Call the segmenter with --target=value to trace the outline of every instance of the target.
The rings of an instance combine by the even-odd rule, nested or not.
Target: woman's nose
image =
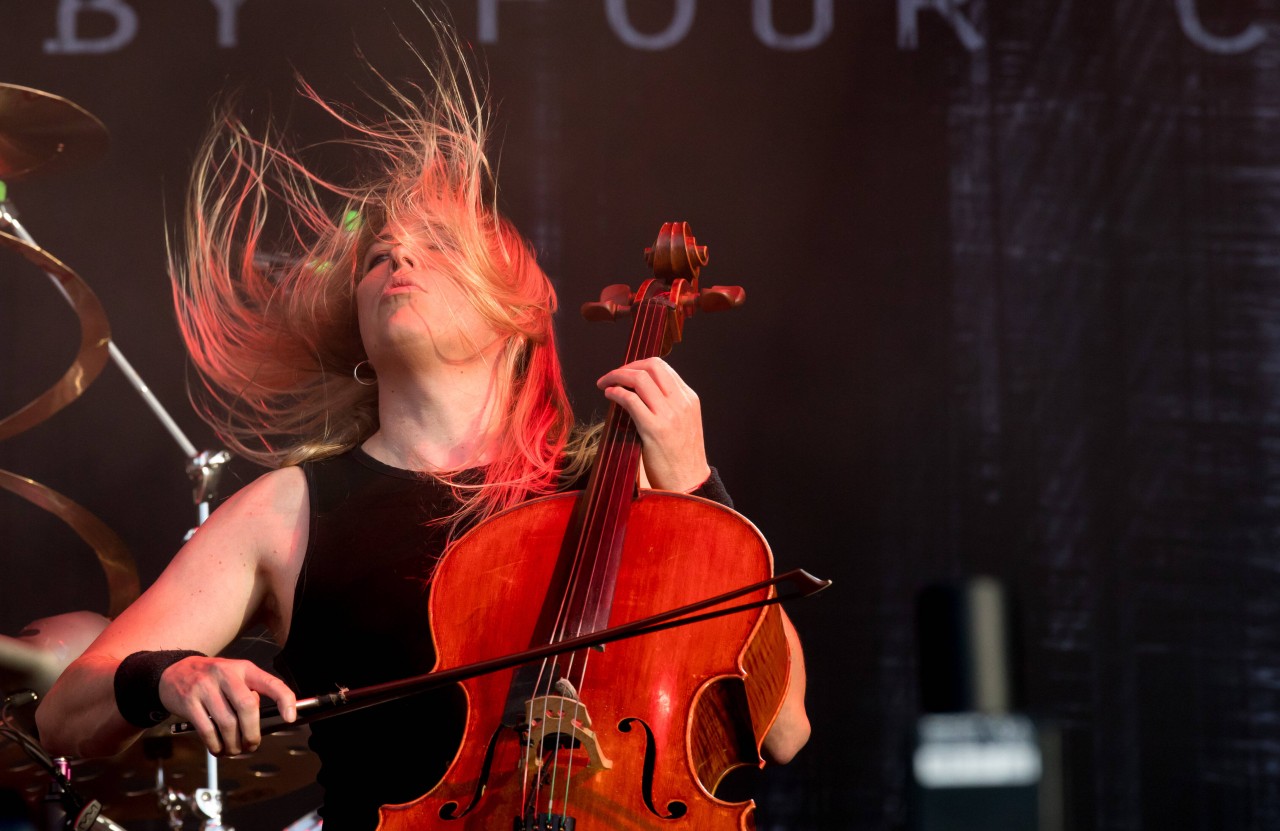
[[[415,267],[416,263],[415,257],[410,250],[403,246],[398,245],[393,248],[391,252],[393,271],[399,271],[402,267],[411,268]]]

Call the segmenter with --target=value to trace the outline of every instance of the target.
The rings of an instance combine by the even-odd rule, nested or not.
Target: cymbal
[[[22,86],[0,83],[0,180],[15,180],[37,173],[53,173],[96,160],[106,153],[109,143],[109,134],[102,122],[87,111],[64,97]]]
[[[0,419],[0,440],[13,437],[37,425],[74,401],[102,371],[110,356],[110,331],[102,305],[94,292],[76,273],[44,249],[0,231],[0,246],[16,252],[55,281],[72,305],[80,323],[80,344],[75,358],[59,380],[23,407]],[[26,477],[0,470],[0,488],[11,492],[58,516],[93,548],[107,576],[110,601],[108,615],[116,616],[139,595],[139,583],[136,567],[125,545],[113,531],[84,508],[61,494]]]
[[[122,539],[98,517],[66,496],[31,479],[0,468],[0,489],[8,491],[55,515],[65,523],[92,548],[106,576],[108,592],[108,616],[117,616],[140,595],[140,582],[135,561]],[[77,656],[78,652],[61,664],[59,671]],[[81,651],[91,642],[91,638],[80,646]]]
[[[86,799],[98,799],[103,805],[103,813],[117,822],[164,818],[156,776],[162,767],[165,786],[194,797],[196,790],[207,786],[205,746],[193,738],[169,736],[168,727],[163,725],[149,732],[119,755],[106,759],[72,760],[72,787]],[[218,759],[218,775],[224,809],[240,807],[296,791],[314,782],[320,762],[307,746],[309,728],[300,725],[265,737],[257,752]],[[0,786],[19,791],[33,811],[38,811],[48,785],[48,774],[16,745],[0,740]]]
[[[75,611],[39,619],[26,625],[16,639],[0,635],[0,694],[26,690],[42,695],[50,689],[57,678],[71,662],[81,655],[106,627],[110,621],[106,617],[89,611]]]
[[[94,292],[76,273],[47,251],[9,234],[0,231],[0,246],[16,252],[58,282],[73,306],[80,322],[81,340],[76,357],[59,381],[21,409],[0,420],[0,439],[10,438],[36,425],[76,399],[100,373],[109,359],[110,330],[103,307]]]
[[[49,652],[22,640],[0,635],[0,697],[9,692],[28,689],[38,692],[48,691],[60,672],[55,657]]]

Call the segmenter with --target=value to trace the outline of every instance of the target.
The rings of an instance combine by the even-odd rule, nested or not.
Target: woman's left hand
[[[643,444],[643,469],[650,487],[673,491],[688,492],[700,486],[711,474],[705,451],[699,400],[696,394],[665,361],[659,358],[649,358],[627,364],[604,375],[596,382],[607,398],[622,407],[634,422]]]

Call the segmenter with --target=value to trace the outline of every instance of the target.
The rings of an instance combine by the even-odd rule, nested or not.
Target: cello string
[[[598,616],[602,600],[601,591],[602,581],[608,578],[607,569],[612,550],[601,550],[607,541],[612,541],[616,535],[620,512],[617,508],[635,486],[635,482],[624,480],[623,473],[631,455],[633,445],[629,441],[625,445],[621,440],[634,424],[625,410],[614,405],[616,409],[611,425],[612,432],[600,475],[609,490],[603,490],[590,518],[590,527],[595,536],[591,543],[597,550],[590,562],[590,573],[587,578],[587,595],[582,599],[584,604],[575,635],[584,634],[583,626],[588,614]],[[629,361],[637,360],[650,350],[645,349],[651,339],[652,324],[655,318],[653,301],[647,301],[641,308],[627,355]],[[585,605],[591,598],[594,589],[594,608]]]
[[[633,422],[623,408],[618,408],[614,440],[611,444],[611,454],[607,456],[601,473],[610,489],[602,498],[602,513],[596,515],[600,521],[595,529],[597,554],[591,561],[591,573],[588,579],[588,595],[583,599],[585,603],[593,599],[595,606],[583,609],[583,619],[589,613],[593,621],[599,617],[603,600],[603,581],[608,579],[609,557],[613,551],[599,551],[604,541],[612,541],[617,537],[620,512],[617,508],[635,487],[635,482],[622,476],[623,468],[631,461],[633,444],[629,442],[625,447],[618,439],[619,435],[633,430]],[[631,360],[647,357],[652,350],[654,322],[662,319],[662,310],[650,299],[642,305],[627,356]],[[583,634],[581,619],[576,634]],[[577,683],[582,684],[586,678],[578,677]]]
[[[616,444],[613,457],[608,460],[609,468],[608,483],[611,489],[604,501],[607,508],[614,508],[603,515],[597,532],[600,541],[614,541],[618,535],[622,512],[616,509],[634,490],[636,483],[630,476],[624,477],[622,468],[633,461],[634,436],[626,447]],[[637,340],[627,356],[633,360],[651,355],[654,351],[655,324],[661,322],[664,312],[655,300],[645,302],[636,326]],[[584,608],[584,618],[589,614],[591,620],[598,621],[604,601],[603,582],[609,578],[609,569],[613,552],[609,549],[593,560],[589,584],[595,591],[583,599],[592,601],[594,605],[590,609]],[[618,432],[634,432],[634,423],[624,411],[619,410]],[[584,661],[583,675],[577,679],[579,684],[584,683],[586,667]]]
[[[524,759],[518,763],[522,764],[521,789],[521,809],[523,814],[531,803],[530,788],[530,769],[535,766],[530,762],[531,756],[528,746],[524,746]],[[531,732],[529,738],[532,742],[533,708],[535,698],[531,697],[526,703],[526,724]],[[532,799],[536,800],[538,791],[536,783]],[[546,658],[542,663],[545,668]]]
[[[607,492],[602,488],[597,501],[588,505],[587,515],[575,554],[575,565],[585,561],[584,548],[589,542],[596,551],[590,562],[590,573],[583,588],[580,571],[576,574],[571,593],[586,591],[576,625],[575,635],[582,634],[587,612],[599,615],[602,599],[600,589],[601,581],[607,578],[608,550],[602,551],[602,542],[615,537],[619,516],[616,507],[628,488],[634,488],[634,482],[624,482],[619,468],[626,466],[631,447],[622,445],[617,439],[627,431],[632,422],[624,410],[613,404],[607,428],[607,443],[603,445],[600,467],[597,477],[608,487]],[[626,355],[628,363],[652,352],[654,320],[661,320],[661,307],[651,301],[641,302],[637,322],[633,327]],[[581,691],[585,686],[586,672],[590,657],[589,651],[584,651],[578,676],[573,675],[578,655],[570,654],[566,678],[575,688],[577,695],[575,709],[581,707]],[[559,754],[554,754],[548,798],[548,813],[554,813],[556,781],[559,777]],[[564,804],[568,805],[571,789],[573,766],[573,755],[569,754],[564,777]],[[562,732],[565,709],[559,712],[558,732]],[[595,607],[588,608],[593,588]],[[566,633],[562,627],[570,622],[561,620],[561,637]]]
[[[592,495],[596,498],[589,503],[575,555],[576,571],[570,594],[581,599],[572,602],[578,620],[561,619],[560,638],[569,635],[567,628],[571,623],[577,628],[572,634],[581,634],[584,628],[585,614],[590,610],[586,603],[597,581],[596,577],[601,565],[603,535],[601,518],[607,518],[613,514],[619,477],[617,468],[625,459],[625,450],[618,441],[626,426],[625,413],[615,406],[611,408],[597,473],[597,491]],[[633,328],[626,356],[629,363],[636,355],[637,341],[643,339],[643,323],[645,306],[641,306],[641,321]],[[548,813],[554,813],[560,759],[557,754],[554,761],[551,781],[549,785]],[[565,676],[579,691],[582,687],[582,678],[575,674],[578,655],[571,653]],[[572,783],[573,754],[569,754],[564,779],[564,804],[568,804]],[[594,549],[594,556],[588,561],[586,552],[588,548]],[[583,654],[583,673],[589,655]],[[590,573],[584,579],[583,571],[589,568]],[[562,732],[564,726],[561,722],[557,727]]]
[[[589,503],[583,523],[583,533],[578,540],[575,555],[576,570],[570,591],[575,595],[583,589],[582,569],[586,566],[585,548],[589,545],[599,549],[601,542],[601,531],[607,527],[603,521],[617,515],[608,509],[617,502],[620,495],[617,489],[633,486],[621,481],[618,467],[626,462],[627,448],[621,446],[619,438],[627,430],[630,420],[623,409],[613,404],[601,446],[601,455],[597,477],[600,482],[599,491]],[[640,319],[633,329],[627,351],[627,360],[635,360],[638,350],[637,340],[644,340],[644,331],[650,317],[650,304],[646,303],[640,309]],[[598,555],[589,562],[591,571],[586,580],[586,592],[595,584],[601,560]],[[568,620],[563,620],[557,635],[561,638],[568,636]],[[583,619],[579,618],[574,635],[582,634]]]
[[[628,357],[631,361],[641,357],[649,357],[657,352],[656,338],[661,334],[658,328],[664,320],[666,312],[656,299],[643,302],[628,350]],[[607,482],[611,488],[610,499],[605,500],[605,507],[615,507],[636,484],[625,480],[615,468],[628,462],[631,449],[614,444],[611,456],[605,460],[610,472]],[[601,552],[597,542],[597,555],[591,563],[592,573],[588,581],[588,591],[595,587],[594,608],[590,610],[592,621],[599,617],[603,600],[601,581],[608,579],[608,570],[598,574],[598,568],[609,565],[607,558],[613,551]],[[619,510],[610,510],[602,516],[606,527],[600,529],[599,540],[613,540],[617,535],[620,518]],[[582,664],[577,685],[578,694],[585,688],[587,671],[591,656],[589,650],[584,650]],[[565,775],[564,805],[569,803],[573,770],[572,754],[570,754]],[[625,431],[632,420],[620,409],[618,420],[618,432]],[[552,782],[553,795],[548,807],[554,804],[554,781]],[[578,634],[582,634],[582,619],[580,619]],[[601,553],[606,554],[606,561],[602,563]]]
[[[657,339],[660,334],[660,326],[667,312],[656,298],[645,302],[636,327],[638,344],[633,344],[627,356],[634,360],[643,357],[649,357],[657,353]],[[627,476],[625,481],[620,470],[611,470],[609,480],[612,489],[605,504],[611,506],[619,505],[634,489],[637,483]],[[604,596],[600,589],[603,581],[609,578],[608,572],[598,575],[594,569],[610,566],[610,560],[597,557],[592,565],[591,586],[596,589],[593,608],[583,611],[590,613],[592,621],[598,619],[602,611]],[[599,533],[602,540],[614,540],[618,534],[618,525],[621,520],[620,512],[615,510],[605,515]],[[630,447],[624,448],[619,447],[610,465],[624,465],[630,460]],[[619,419],[619,431],[624,431],[635,424],[623,410]],[[578,683],[585,683],[585,663]]]
[[[599,560],[599,533],[592,534],[601,516],[617,498],[616,490],[610,493],[599,492],[586,494],[588,501],[574,555],[568,588],[561,600],[551,641],[565,639],[569,623],[567,613],[570,602],[583,588],[582,573],[584,567],[585,549],[590,541],[598,551],[591,564],[591,574],[586,581],[588,593],[594,582]],[[617,466],[625,461],[626,449],[619,447],[618,436],[625,431],[628,420],[624,412],[614,404],[610,408],[601,442],[601,456],[597,464],[597,481],[605,483],[616,489]],[[626,356],[628,362],[635,359],[639,341],[644,340],[645,323],[653,317],[649,312],[651,303],[641,303],[639,318],[630,335]],[[544,660],[535,687],[536,697],[549,693],[555,681],[546,670],[557,665]],[[553,753],[551,779],[548,785],[548,813],[554,813],[555,785],[559,770],[559,753]],[[572,683],[576,655],[571,653],[564,675]],[[570,760],[565,778],[565,801],[567,805],[570,787],[572,764]],[[545,775],[535,778],[534,799],[538,801]],[[556,732],[562,731],[564,710],[561,709]],[[582,620],[580,615],[575,634],[582,634]],[[524,777],[526,792],[529,773],[527,765]],[[585,674],[586,655],[584,656],[583,678]],[[575,689],[581,689],[582,683],[580,679]]]

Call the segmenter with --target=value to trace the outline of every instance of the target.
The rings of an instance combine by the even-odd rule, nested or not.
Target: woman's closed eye
[[[364,269],[365,273],[370,272],[380,264],[391,260],[391,254],[389,250],[373,250],[367,255]]]

